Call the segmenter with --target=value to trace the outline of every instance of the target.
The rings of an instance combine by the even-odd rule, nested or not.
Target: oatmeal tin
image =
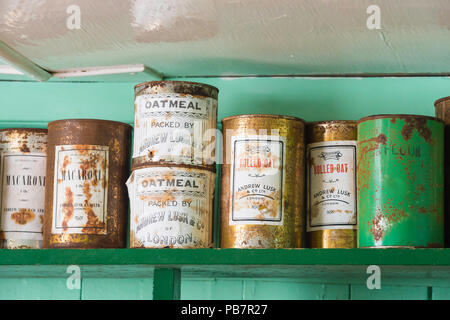
[[[135,248],[206,248],[212,246],[212,234],[213,204],[215,180],[215,172],[209,167],[181,165],[151,166],[147,165],[134,169],[127,183],[129,193],[131,214],[130,219],[130,247]]]
[[[133,158],[133,167],[141,165],[159,163],[201,165],[215,165],[215,155],[218,89],[212,86],[200,83],[179,81],[153,81],[139,84],[135,86],[135,120]]]

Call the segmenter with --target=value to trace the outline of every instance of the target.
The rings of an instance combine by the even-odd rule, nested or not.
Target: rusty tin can
[[[47,129],[19,128],[0,130],[1,178],[1,186],[0,247],[12,249],[35,249],[42,248],[42,230],[44,214],[46,171]]]
[[[301,119],[293,117],[274,115],[241,115],[226,118],[222,120],[224,141],[221,189],[221,248],[296,248],[303,247],[304,227],[304,153],[305,149],[304,138],[305,122]]]
[[[443,167],[444,153],[443,145],[444,137],[444,123],[437,118],[417,115],[378,115],[362,118],[358,123],[357,170],[358,224],[358,247],[443,247],[444,189]]]
[[[159,163],[201,165],[215,165],[215,153],[217,118],[217,107],[218,89],[212,86],[200,83],[179,81],[153,81],[139,84],[135,86],[135,124],[133,156],[133,167],[141,165]]]
[[[130,248],[205,248],[212,247],[212,234],[213,204],[215,181],[215,171],[208,167],[181,165],[168,165],[164,166],[148,165],[134,169],[127,183],[130,200]]]
[[[131,139],[132,127],[124,123],[112,121],[92,119],[70,119],[50,122],[48,128],[47,177],[44,228],[44,247],[49,248],[121,248],[126,246],[126,230],[128,210],[127,192],[125,183],[129,174]]]
[[[447,194],[450,187],[450,147],[448,147],[450,140],[450,96],[439,99],[434,102],[436,117],[444,121],[445,122],[444,145],[444,174],[445,194]],[[444,206],[444,241],[445,247],[450,247],[450,197],[445,195]]]
[[[444,121],[446,125],[450,125],[450,96],[436,100],[434,103],[436,117]]]
[[[356,149],[357,127],[356,121],[345,120],[347,121],[325,121],[308,123],[306,136],[307,194],[307,210],[306,227],[308,240],[310,248],[355,248],[357,244],[357,226],[356,177]]]

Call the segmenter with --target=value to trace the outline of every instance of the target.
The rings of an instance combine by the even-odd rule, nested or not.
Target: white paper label
[[[356,141],[350,140],[348,141],[333,141],[312,143],[307,146],[307,183],[308,187],[307,206],[307,231],[311,231],[333,229],[356,229],[356,172]]]
[[[231,194],[231,206],[229,221],[229,225],[248,224],[283,225],[283,190],[285,158],[285,138],[278,136],[236,136],[232,137],[232,154],[230,194]]]
[[[135,170],[127,183],[130,195],[131,209],[131,246],[158,247],[202,247],[209,246],[211,242],[212,201],[214,178],[214,173],[178,168],[156,167]]]
[[[52,234],[59,234],[65,233],[70,234],[106,234],[107,228],[106,224],[107,210],[107,193],[109,158],[109,146],[83,145],[64,145],[55,147],[55,162]]]
[[[133,158],[147,156],[153,161],[172,159],[184,163],[193,163],[193,159],[202,159],[205,146],[210,142],[210,134],[215,135],[215,131],[204,133],[209,129],[215,129],[216,120],[217,100],[212,98],[200,97],[172,93],[168,94],[141,95],[136,97],[135,128]],[[215,153],[209,152],[208,158]]]
[[[44,210],[45,196],[46,153],[28,153],[24,154],[10,153],[2,153],[1,158],[1,179],[2,183],[1,212],[1,229],[4,233],[4,238],[8,239],[27,240],[42,240],[42,227]]]

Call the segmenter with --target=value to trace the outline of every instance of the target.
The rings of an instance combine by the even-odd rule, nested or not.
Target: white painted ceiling
[[[428,73],[450,74],[450,0],[215,0],[0,0],[0,40],[46,70],[53,71],[77,68],[120,65],[142,64],[168,76],[281,75],[392,73]],[[368,30],[366,23],[368,18],[367,7],[373,4],[380,6],[381,30]],[[65,10],[71,5],[79,5],[81,29],[69,29],[66,22],[72,15]]]

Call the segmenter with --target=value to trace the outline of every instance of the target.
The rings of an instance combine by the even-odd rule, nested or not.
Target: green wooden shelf
[[[450,249],[241,249],[90,249],[84,250],[68,249],[10,250],[2,249],[0,253],[0,278],[23,278],[27,277],[60,278],[69,276],[66,272],[69,265],[79,265],[82,278],[153,278],[157,288],[164,288],[166,279],[169,288],[174,288],[179,292],[180,275],[184,278],[294,278],[310,283],[365,284],[368,276],[366,268],[370,265],[380,266],[383,284],[428,286],[437,285],[450,285]],[[170,294],[162,293],[155,296],[170,298]],[[173,297],[180,296],[174,292]]]
[[[372,264],[388,266],[400,265],[407,266],[450,266],[450,249],[52,249],[30,250],[13,250],[1,249],[0,254],[0,266],[49,265],[67,265],[71,264],[84,265],[141,265],[164,266],[170,265],[176,267],[191,265],[232,265],[236,266],[255,265],[263,266],[267,265],[278,266],[333,265],[368,265]]]

